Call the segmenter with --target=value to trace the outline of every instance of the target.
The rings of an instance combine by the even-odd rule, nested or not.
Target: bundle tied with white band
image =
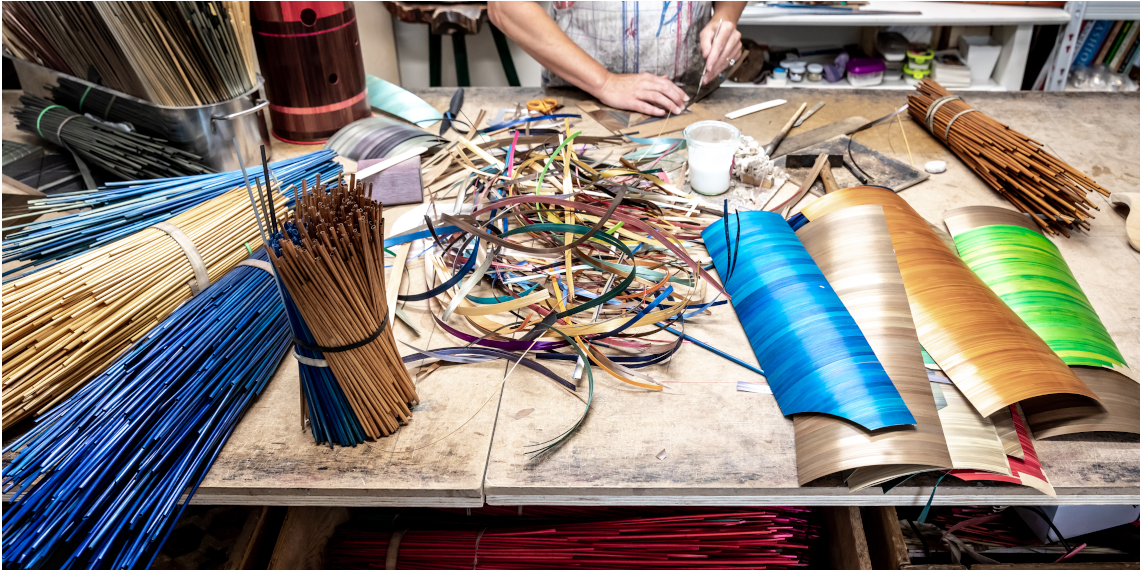
[[[1094,191],[1108,197],[1109,191],[1091,178],[1048,151],[1045,145],[980,112],[934,81],[926,78],[915,87],[916,91],[908,96],[908,105],[912,118],[943,143],[986,184],[1005,198],[1019,211],[1030,215],[1035,225],[1047,234],[1068,237],[1071,229],[1092,230],[1090,221],[1101,207],[1087,195]]]

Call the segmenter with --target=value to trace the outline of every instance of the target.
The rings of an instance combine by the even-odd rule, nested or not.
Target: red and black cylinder
[[[284,142],[307,144],[322,144],[347,124],[370,115],[354,2],[318,1],[282,1],[278,2],[251,2],[252,29],[269,106],[273,135]]]

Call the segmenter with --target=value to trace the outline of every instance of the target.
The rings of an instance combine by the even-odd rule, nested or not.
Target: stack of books
[[[1088,67],[1105,66],[1110,72],[1128,74],[1140,61],[1140,21],[1122,21],[1099,20],[1084,22],[1077,42],[1078,48],[1072,67]]]
[[[932,79],[948,89],[965,88],[971,86],[971,71],[969,67],[956,50],[945,50],[935,54],[933,62]]]

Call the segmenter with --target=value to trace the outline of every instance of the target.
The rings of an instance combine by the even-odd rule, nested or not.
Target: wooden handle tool
[[[771,157],[790,130],[795,122],[804,111],[806,107],[806,102],[801,104],[801,105],[780,131],[764,149],[767,156]]]

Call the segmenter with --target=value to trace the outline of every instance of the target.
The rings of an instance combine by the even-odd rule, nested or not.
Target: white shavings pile
[[[772,194],[786,182],[788,176],[784,169],[778,166],[768,157],[759,143],[750,136],[742,136],[735,153],[732,175],[733,184],[727,197],[730,207],[743,210],[759,209]],[[749,182],[760,182],[755,185]]]

